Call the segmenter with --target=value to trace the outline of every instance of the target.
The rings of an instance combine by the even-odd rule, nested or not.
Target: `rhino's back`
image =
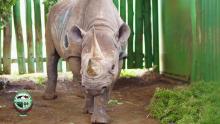
[[[57,3],[51,10],[49,14],[49,24],[48,24],[51,34],[52,39],[55,47],[60,56],[63,57],[64,51],[63,47],[64,47],[62,42],[64,41],[64,38],[67,31],[74,25],[76,25],[81,26],[83,11],[84,3],[85,5],[87,0],[64,0],[62,1]]]
[[[118,31],[118,30],[120,26],[123,22],[111,0],[63,0],[55,5],[51,10],[49,14],[49,21],[48,25],[47,25],[51,33],[51,36],[55,47],[57,51],[62,58],[66,58],[67,57],[63,54],[66,53],[64,46],[64,41],[66,33],[72,28],[72,26],[76,25],[83,29],[83,30],[87,31],[93,26],[98,26],[110,29],[114,32]],[[71,50],[71,55],[74,54],[74,50]],[[75,52],[78,53],[79,51]]]

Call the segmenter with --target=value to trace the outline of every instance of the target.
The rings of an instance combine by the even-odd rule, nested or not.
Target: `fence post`
[[[126,1],[128,0],[119,0],[121,1],[120,6],[120,14],[122,19],[126,22]]]
[[[130,26],[131,34],[128,41],[128,57],[127,66],[128,68],[132,68],[135,67],[134,62],[135,57],[134,59],[133,44],[134,30],[133,26],[134,26],[133,22],[134,24],[134,13],[133,0],[127,0],[128,6],[128,25]]]
[[[42,46],[43,46],[42,39],[42,32],[41,17],[41,9],[40,4],[41,0],[34,0],[34,4],[35,18],[35,30],[36,36],[36,40],[35,44],[36,43],[35,47],[36,49],[35,54],[36,52],[36,72],[43,72],[43,55],[42,51],[43,53],[42,49],[43,51]]]
[[[114,3],[117,9],[119,8],[119,5],[118,0],[113,0]]]
[[[2,29],[1,28],[2,24],[1,20],[2,21],[0,17],[0,75],[2,72],[2,57],[1,55],[2,51],[1,47],[2,48],[1,42],[2,44]]]
[[[156,69],[158,70],[155,70],[159,72],[159,65],[160,67],[159,62],[159,33],[158,18],[158,0],[152,0],[152,4],[153,10],[152,8],[153,12],[153,54],[154,52],[153,58],[154,56],[153,60],[154,58],[153,62],[154,60],[154,65],[158,66],[157,67]]]
[[[26,23],[27,39],[27,43],[28,49],[27,47],[28,57],[28,73],[33,73],[35,72],[34,65],[34,49],[33,42],[33,38],[32,23],[33,25],[32,18],[32,0],[26,0]]]
[[[128,0],[120,0],[120,15],[124,22],[125,21],[126,23],[126,1]],[[126,64],[124,60],[123,69],[125,69],[126,65],[124,64]]]
[[[4,34],[3,49],[3,73],[6,74],[10,74],[11,72],[11,48],[12,32],[12,17],[10,17],[9,22],[5,28],[4,29]]]
[[[24,54],[24,44],[22,32],[21,22],[20,11],[20,0],[17,0],[16,3],[17,4],[13,7],[14,17],[14,22],[16,35],[17,45],[16,44],[17,48],[17,58],[18,62],[19,74],[23,74],[26,73],[25,61]]]
[[[63,71],[62,66],[62,62],[63,64],[62,59],[63,58],[60,58],[58,63],[58,67],[56,68],[58,68],[58,72],[62,72]]]
[[[144,16],[143,14],[144,18],[144,29],[145,45],[145,67],[148,68],[152,67],[153,60],[152,47],[152,33],[151,28],[152,30],[151,25],[151,3],[150,1],[152,0],[144,0],[143,8],[144,10],[143,9]]]
[[[143,51],[143,14],[142,10],[143,0],[135,0],[136,4],[135,5],[135,53],[136,59],[135,59],[136,61],[135,62],[136,68],[142,68],[143,66],[143,56],[144,58]]]

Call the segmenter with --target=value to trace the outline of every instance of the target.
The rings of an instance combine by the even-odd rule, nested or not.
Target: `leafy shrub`
[[[168,124],[172,123],[179,124],[219,124],[220,122],[220,84],[213,82],[197,82],[195,83],[190,84],[192,85],[186,87],[178,88],[172,90],[164,89],[157,89],[151,102],[150,106],[147,108],[152,116],[160,120],[162,124]]]
[[[45,13],[48,14],[50,9],[51,9],[52,6],[58,2],[58,0],[45,0],[44,3],[45,9]]]
[[[2,19],[0,23],[0,28],[4,27],[7,23],[8,22],[11,15],[11,8],[14,4],[15,6],[16,0],[0,0],[0,18]]]

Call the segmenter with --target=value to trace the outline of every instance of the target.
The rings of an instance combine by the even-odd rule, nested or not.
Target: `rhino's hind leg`
[[[84,98],[84,96],[85,98],[84,93],[81,86],[81,76],[80,72],[81,66],[81,59],[77,57],[71,57],[73,58],[69,58],[67,61],[67,63],[69,67],[73,74],[73,81],[75,84],[73,85],[77,86],[73,89],[76,91],[74,91],[76,96],[81,97],[79,98]]]
[[[43,99],[47,100],[51,100],[57,98],[57,96],[55,92],[56,92],[57,76],[57,67],[60,56],[58,55],[56,51],[55,50],[53,54],[49,54],[47,60],[47,71],[48,81],[46,87],[45,93],[43,95]]]

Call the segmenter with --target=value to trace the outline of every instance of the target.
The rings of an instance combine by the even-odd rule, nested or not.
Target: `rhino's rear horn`
[[[104,56],[102,52],[96,37],[96,32],[94,26],[93,29],[93,40],[91,50],[92,57],[97,58],[103,58]]]

